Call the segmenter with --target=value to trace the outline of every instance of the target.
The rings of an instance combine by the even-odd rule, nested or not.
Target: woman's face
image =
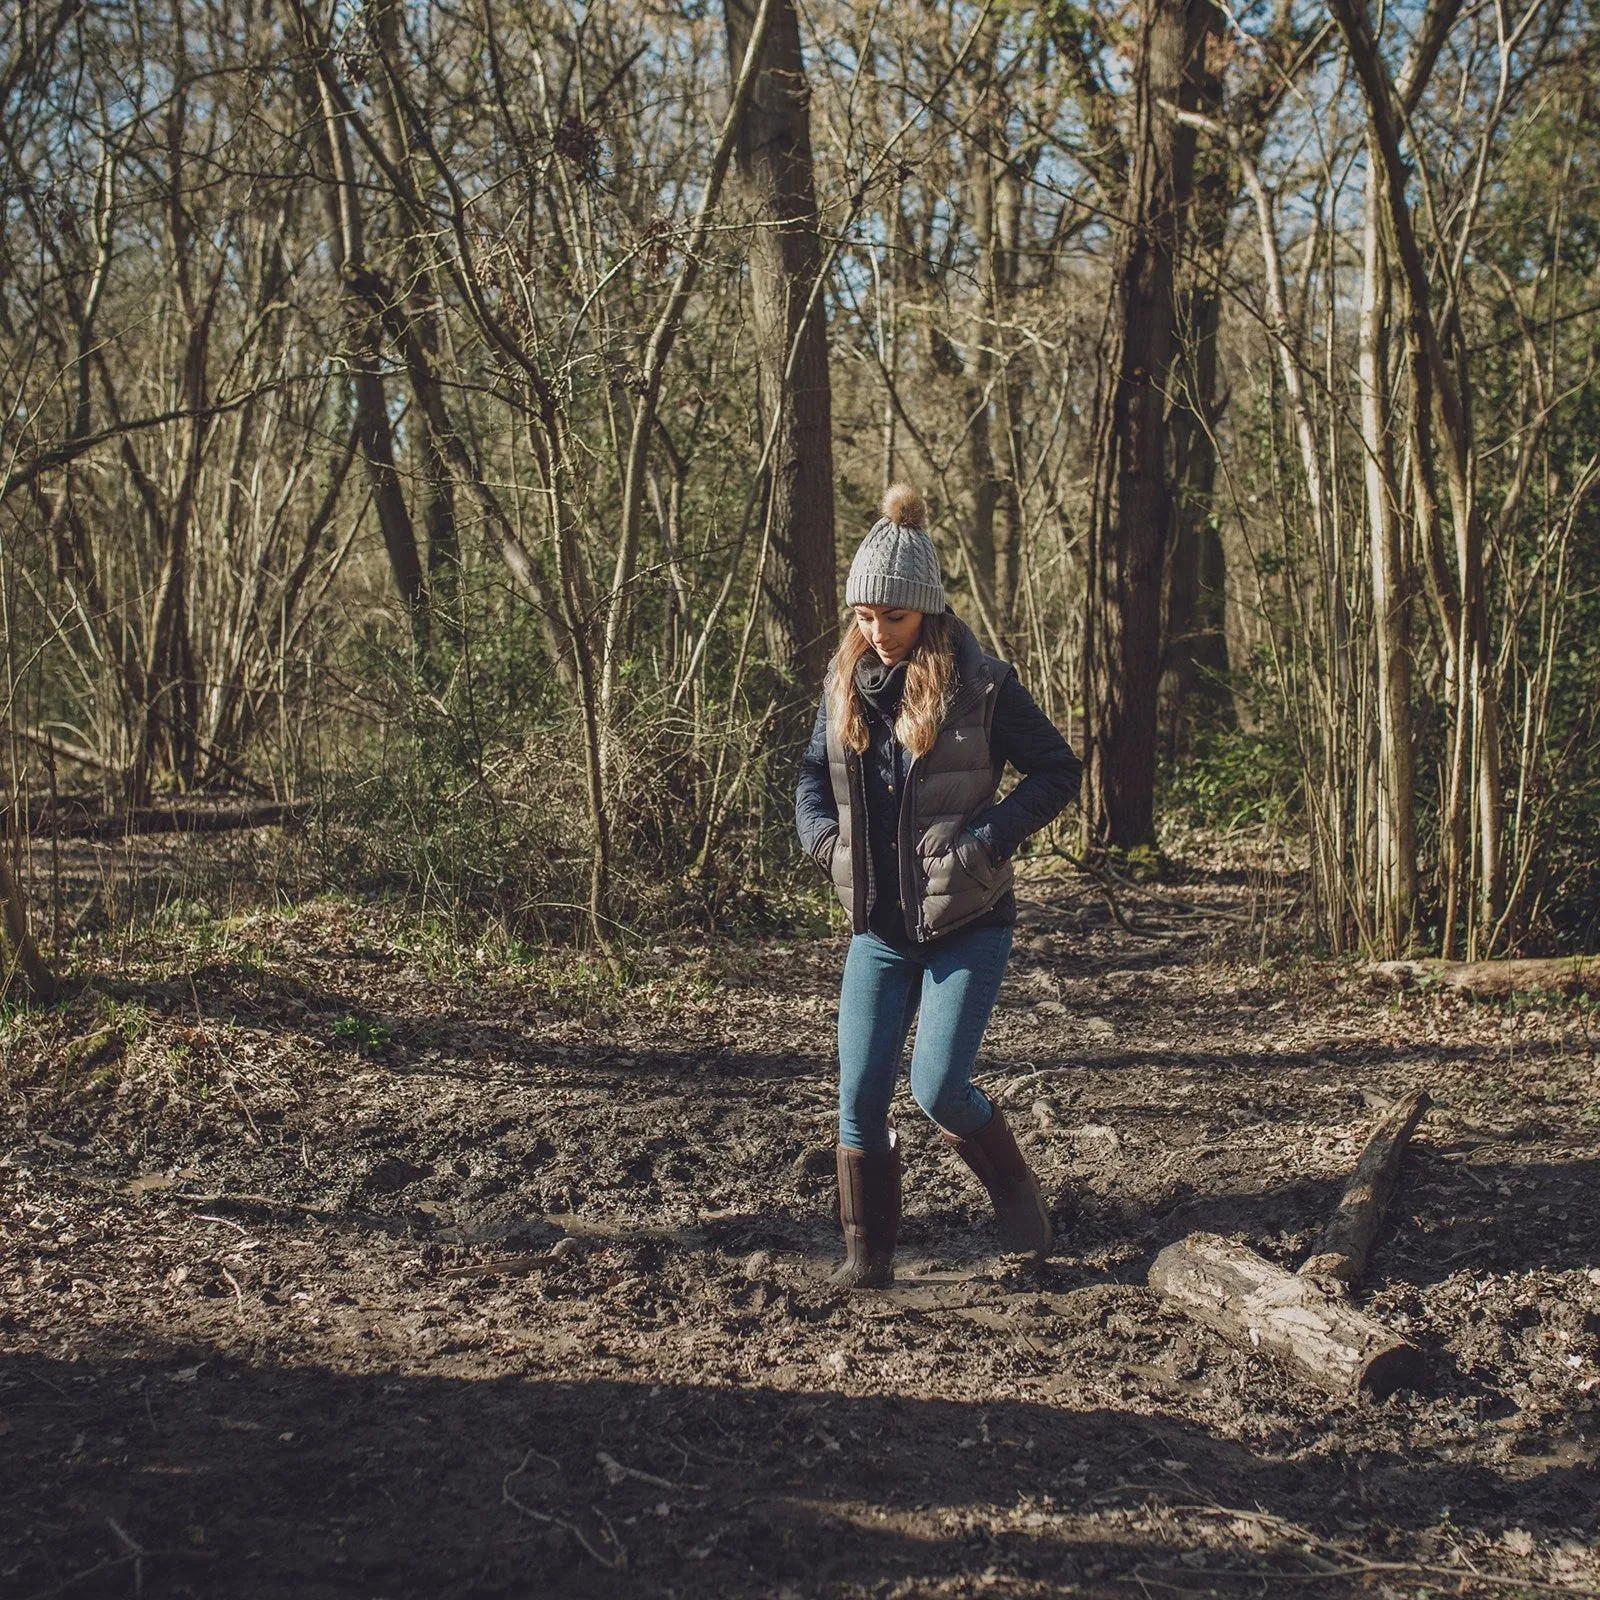
[[[884,665],[891,666],[907,656],[918,639],[923,620],[923,613],[898,607],[858,604],[853,608],[858,628]]]

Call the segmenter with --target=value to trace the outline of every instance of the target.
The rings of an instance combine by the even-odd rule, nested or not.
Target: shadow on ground
[[[10,1430],[0,1476],[0,1566],[7,1595],[410,1596],[864,1594],[891,1577],[899,1594],[960,1593],[953,1579],[1017,1580],[1021,1593],[1126,1594],[1129,1579],[1206,1593],[1221,1568],[1254,1575],[1244,1592],[1269,1593],[1305,1573],[1304,1550],[1247,1517],[1259,1511],[1336,1536],[1356,1518],[1390,1528],[1397,1542],[1436,1523],[1446,1505],[1459,1528],[1510,1519],[1523,1529],[1562,1529],[1594,1519],[1597,1481],[1590,1469],[1551,1466],[1521,1477],[1378,1454],[1276,1460],[1172,1419],[1011,1401],[987,1405],[761,1388],[516,1377],[471,1381],[246,1365],[183,1347],[95,1362],[0,1358],[0,1389]],[[1321,1572],[1318,1594],[1357,1593],[1360,1573]]]

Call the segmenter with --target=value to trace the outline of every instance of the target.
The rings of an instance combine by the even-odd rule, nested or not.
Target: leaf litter
[[[1501,1003],[1375,988],[1349,964],[1260,959],[1234,874],[1193,871],[1183,891],[1205,926],[1168,939],[1035,863],[1010,974],[981,1069],[1052,1195],[1077,1194],[1081,1217],[1039,1270],[995,1255],[978,1192],[905,1099],[906,1215],[896,1288],[850,1299],[833,1291],[831,1027],[842,943],[700,941],[640,952],[623,986],[569,958],[448,968],[392,914],[334,900],[236,919],[229,936],[248,960],[171,946],[103,961],[65,1009],[9,1019],[0,1062],[9,1129],[0,1159],[0,1593],[11,1594],[885,1596],[1599,1593],[1600,1044],[1584,1004],[1534,996]],[[1373,1119],[1416,1083],[1433,1094],[1360,1300],[1425,1352],[1427,1381],[1382,1403],[1331,1401],[1159,1307],[1144,1276],[1161,1245],[1203,1227],[1292,1266],[1314,1238]]]

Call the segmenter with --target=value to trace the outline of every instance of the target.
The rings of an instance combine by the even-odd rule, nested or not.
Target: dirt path
[[[1183,939],[1129,935],[1071,885],[1034,884],[985,1069],[1051,1188],[1080,1187],[1084,1218],[1037,1274],[991,1256],[976,1190],[905,1103],[908,1215],[897,1288],[847,1300],[825,1286],[833,1255],[831,1027],[840,943],[658,949],[621,1000],[581,964],[471,965],[464,973],[356,907],[323,903],[212,929],[210,950],[102,972],[64,1015],[5,1023],[0,1218],[0,1594],[404,1597],[1526,1594],[1599,1590],[1600,1018],[1576,1005],[1472,1005],[1434,992],[1394,997],[1326,963],[1258,967],[1241,892],[1216,878],[1181,891],[1208,915]],[[1427,1386],[1383,1403],[1329,1403],[1161,1310],[1143,1278],[1160,1245],[1197,1226],[1234,1234],[1294,1265],[1329,1209],[1376,1106],[1418,1081],[1435,1094],[1368,1281],[1367,1305],[1426,1351]]]

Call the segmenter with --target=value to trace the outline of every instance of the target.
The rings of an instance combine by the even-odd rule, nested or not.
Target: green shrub
[[[1299,761],[1290,738],[1281,730],[1248,731],[1226,727],[1197,730],[1190,761],[1168,775],[1166,804],[1195,826],[1226,829],[1250,825],[1289,823],[1301,810],[1301,781]]]

